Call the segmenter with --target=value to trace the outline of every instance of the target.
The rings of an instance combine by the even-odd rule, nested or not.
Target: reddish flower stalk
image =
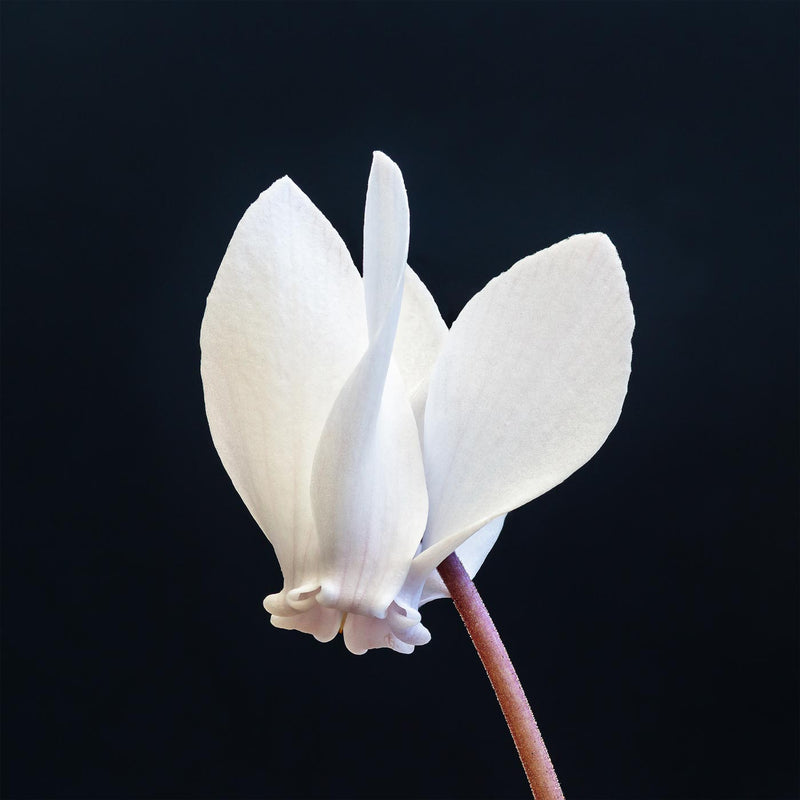
[[[475,586],[454,552],[438,566],[438,570],[462,618],[492,685],[511,733],[535,800],[564,800],[564,796],[537,724],[510,658],[493,622]]]

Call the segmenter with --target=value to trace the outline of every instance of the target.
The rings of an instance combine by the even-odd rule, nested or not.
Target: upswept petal
[[[288,588],[304,582],[306,570],[316,561],[316,542],[309,491],[313,459],[323,426],[337,395],[368,345],[362,281],[343,242],[325,217],[289,178],[283,177],[266,190],[247,210],[233,235],[208,298],[201,331],[201,369],[207,414],[214,444],[235,487],[275,549]],[[284,602],[273,595],[275,606]]]
[[[422,551],[416,558],[411,572],[426,575],[464,540],[494,518],[548,491],[585,463],[597,451],[617,422],[628,385],[634,320],[626,279],[614,246],[603,233],[577,235],[522,260],[493,280],[467,304],[451,329],[433,373],[425,411],[424,454],[430,510]]]
[[[390,605],[401,588],[424,529],[428,501],[416,424],[400,377],[390,362],[403,294],[403,279],[408,243],[408,208],[400,171],[386,156],[376,153],[368,187],[365,217],[364,284],[370,335],[369,348],[339,394],[323,430],[314,460],[312,479],[312,503],[321,549],[321,589],[317,601],[323,605],[378,618],[385,618]]]
[[[368,182],[363,231],[363,265],[365,297],[370,340],[374,340],[387,319],[397,313],[395,297],[399,285],[402,296],[402,283],[409,242],[409,212],[407,196],[401,172],[397,166],[383,153],[376,151],[373,155],[373,161]],[[390,345],[393,341],[397,326],[397,319],[389,323],[391,328]]]
[[[405,272],[404,290],[399,322],[393,352],[393,361],[401,375],[416,418],[421,437],[424,418],[424,409],[430,377],[435,363],[442,348],[448,329],[432,296],[422,281],[408,265]]]

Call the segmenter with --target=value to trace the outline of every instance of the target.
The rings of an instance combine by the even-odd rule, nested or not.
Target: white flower
[[[427,288],[406,264],[409,232],[408,204],[401,172],[384,154],[375,153],[367,191],[362,280],[345,246],[326,218],[287,176],[277,181],[247,210],[234,233],[209,296],[201,332],[202,372],[207,413],[214,443],[237,491],[275,549],[284,576],[284,588],[263,601],[276,627],[309,632],[322,642],[333,639],[342,626],[346,645],[354,654],[382,646],[408,653],[431,638],[417,609],[423,602],[447,595],[435,567],[455,549],[472,577],[498,536],[506,513],[551,489],[590,459],[616,424],[627,388],[634,320],[626,281],[616,250],[604,233],[577,235],[524,259],[493,280],[467,304],[449,332]]]

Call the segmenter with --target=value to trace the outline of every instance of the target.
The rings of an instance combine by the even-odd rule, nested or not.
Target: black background
[[[524,797],[526,784],[487,681],[451,604],[441,601],[423,609],[434,640],[408,658],[385,650],[354,658],[343,646],[273,629],[260,601],[282,585],[274,555],[223,473],[206,428],[198,366],[198,333],[206,295],[237,220],[259,191],[289,173],[333,223],[360,262],[363,202],[372,149],[383,149],[403,169],[413,216],[410,261],[431,289],[449,324],[473,293],[515,260],[574,233],[601,229],[612,237],[625,264],[637,317],[633,376],[621,421],[598,456],[564,484],[512,516],[477,581],[516,663],[569,798],[788,798],[797,796],[797,523],[798,3],[287,4],[283,3],[3,3],[3,10],[3,793],[8,798]]]

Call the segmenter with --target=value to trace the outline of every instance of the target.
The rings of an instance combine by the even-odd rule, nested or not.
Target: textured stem
[[[438,570],[454,601],[492,684],[516,747],[535,800],[564,800],[564,796],[537,724],[511,661],[494,624],[475,586],[454,552],[440,564]]]

